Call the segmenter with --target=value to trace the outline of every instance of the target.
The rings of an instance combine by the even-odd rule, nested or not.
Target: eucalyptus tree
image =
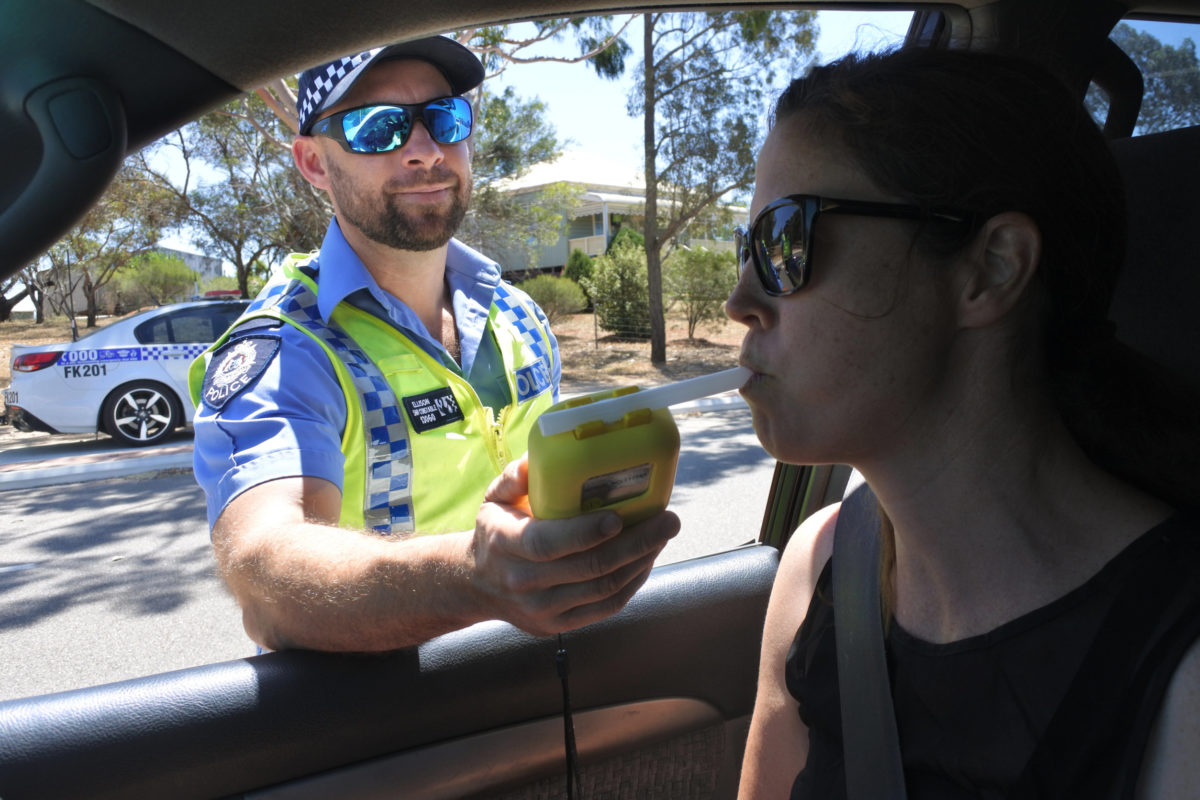
[[[127,161],[100,199],[71,231],[48,250],[43,263],[47,273],[42,282],[52,288],[51,303],[70,320],[75,334],[76,292],[81,293],[85,308],[87,327],[95,327],[99,306],[99,292],[135,259],[155,246],[165,230],[173,226],[178,219],[179,207],[172,196],[140,168],[139,161],[135,158]]]
[[[646,249],[652,363],[666,361],[665,321],[663,316],[662,261],[675,241],[684,234],[689,223],[714,205],[745,191],[753,182],[755,155],[761,142],[776,79],[793,76],[812,55],[817,33],[815,12],[754,10],[750,11],[687,13],[648,13],[642,16],[642,57],[638,78],[628,100],[628,114],[642,117],[646,196],[643,231]]]

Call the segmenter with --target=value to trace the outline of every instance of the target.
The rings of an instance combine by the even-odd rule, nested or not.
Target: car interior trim
[[[408,800],[454,800],[474,793],[499,791],[564,773],[563,719],[550,717],[401,753],[247,795],[247,800],[318,800],[334,796],[364,800],[393,797],[399,789]],[[673,736],[722,723],[721,714],[709,703],[691,698],[664,698],[589,710],[574,715],[577,748],[581,762],[598,761],[631,748],[640,749]]]

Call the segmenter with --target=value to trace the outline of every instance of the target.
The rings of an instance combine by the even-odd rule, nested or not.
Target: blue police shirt
[[[346,417],[345,399],[327,355],[310,336],[285,323],[269,331],[282,339],[277,353],[253,383],[230,400],[217,412],[201,401],[194,420],[194,474],[206,495],[210,528],[229,501],[248,488],[278,478],[304,476],[323,478],[341,487],[343,475],[341,439]],[[484,336],[493,293],[500,280],[500,266],[454,239],[450,241],[445,270],[459,335],[461,365],[457,364],[409,307],[379,287],[345,239],[335,218],[330,224],[318,258],[319,274],[318,310],[325,319],[343,299],[394,325],[419,347],[468,380],[484,404],[497,410],[511,401],[502,359],[491,336]],[[561,374],[557,342],[551,333],[553,398],[557,401]],[[540,308],[531,303],[544,327],[550,328]]]

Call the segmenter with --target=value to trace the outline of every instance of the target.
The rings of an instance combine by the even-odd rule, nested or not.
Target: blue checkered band
[[[209,345],[203,344],[193,345],[154,345],[142,347],[143,360],[164,360],[185,359],[189,361],[193,360],[206,350]]]
[[[95,363],[134,362],[172,360],[193,360],[207,349],[208,345],[202,344],[165,344],[144,346],[105,348],[84,348],[64,351],[57,364],[64,365]]]
[[[286,279],[278,279],[264,287],[247,308],[245,314],[250,314],[263,308],[277,305],[284,292],[292,285],[293,281]]]
[[[540,322],[511,287],[501,281],[494,292],[493,303],[505,320],[515,327],[538,361],[518,371],[516,377],[518,402],[523,402],[550,388],[553,364],[547,341]]]
[[[298,90],[299,130],[305,132],[309,121],[326,105],[326,101],[346,76],[384,48],[380,47],[344,57],[318,68],[307,70],[300,76]]]
[[[365,527],[382,534],[396,534],[414,531],[411,494],[412,476],[412,460],[407,427],[395,395],[383,374],[374,363],[342,329],[333,322],[320,319],[317,309],[317,296],[302,282],[298,280],[285,284],[278,292],[271,287],[252,304],[272,305],[331,347],[349,371],[360,401],[364,428],[367,434],[364,512]]]

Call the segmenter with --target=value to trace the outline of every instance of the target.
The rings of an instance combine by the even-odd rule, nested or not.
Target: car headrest
[[[1200,315],[1194,307],[1200,297],[1200,171],[1200,125],[1188,128],[1113,141],[1112,148],[1125,182],[1128,210],[1128,241],[1125,263],[1110,310],[1118,339],[1177,372],[1193,384],[1200,387]]]

